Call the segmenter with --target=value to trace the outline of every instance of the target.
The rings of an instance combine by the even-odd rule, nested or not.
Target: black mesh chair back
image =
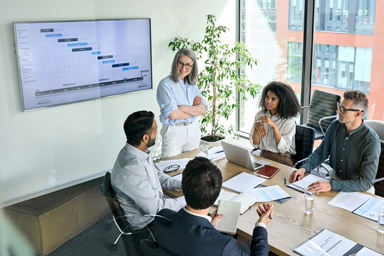
[[[296,168],[304,162],[308,156],[312,153],[314,144],[315,132],[314,128],[303,125],[296,125],[295,141],[296,151],[296,155],[293,156],[294,162],[294,164]]]
[[[125,231],[129,227],[129,223],[125,217],[124,211],[120,206],[120,204],[116,197],[116,195],[111,185],[111,173],[107,172],[105,175],[103,180],[100,186],[101,193],[105,196],[109,205],[111,211],[118,226],[121,231]]]
[[[337,115],[336,111],[337,109],[337,102],[340,102],[340,95],[324,91],[318,90],[314,90],[310,103],[309,108],[308,121],[306,125],[314,128],[316,132],[315,136],[315,140],[324,138],[324,134],[331,122],[336,119]]]
[[[382,140],[380,141],[381,145],[381,151],[379,161],[378,169],[375,182],[374,183],[375,190],[375,194],[380,196],[384,197],[384,141]]]

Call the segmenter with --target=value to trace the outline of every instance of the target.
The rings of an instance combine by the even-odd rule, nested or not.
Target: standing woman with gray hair
[[[171,74],[165,78],[161,80],[157,89],[157,99],[160,109],[160,121],[163,125],[161,130],[162,142],[162,157],[164,158],[176,155],[199,147],[201,134],[199,124],[197,117],[205,114],[208,106],[206,102],[203,98],[196,83],[197,83],[198,70],[195,53],[191,49],[182,48],[176,54],[173,61],[171,69]]]

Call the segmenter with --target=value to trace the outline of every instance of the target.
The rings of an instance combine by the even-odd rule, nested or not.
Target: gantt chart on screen
[[[152,88],[150,26],[149,19],[137,20],[91,21],[69,22],[35,23],[15,23],[16,42],[23,99],[24,109],[30,109],[96,98]]]

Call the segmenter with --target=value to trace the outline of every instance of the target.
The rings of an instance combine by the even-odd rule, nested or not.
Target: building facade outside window
[[[384,62],[384,16],[378,14],[384,11],[384,1],[368,0],[316,0],[314,4],[315,24],[312,70],[312,92],[316,89],[336,93],[342,96],[345,90],[357,89],[366,93],[370,102],[368,110],[367,119],[384,120],[384,74],[381,70]],[[240,0],[240,6],[241,16],[240,39],[259,61],[259,65],[252,69],[245,69],[241,71],[246,73],[252,80],[264,86],[269,82],[274,80],[286,82],[292,86],[299,97],[301,93],[301,87],[303,55],[303,37],[305,4],[304,0],[279,0],[273,1],[251,0]],[[248,133],[252,124],[254,115],[258,111],[257,100],[241,102],[239,130]]]

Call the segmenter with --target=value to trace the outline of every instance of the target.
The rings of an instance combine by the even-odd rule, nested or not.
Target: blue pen
[[[218,150],[215,154],[221,153],[225,151],[223,150],[219,151]]]
[[[284,180],[284,185],[287,186],[287,181],[285,177]]]
[[[270,213],[269,215],[269,219],[272,219],[272,217]]]

